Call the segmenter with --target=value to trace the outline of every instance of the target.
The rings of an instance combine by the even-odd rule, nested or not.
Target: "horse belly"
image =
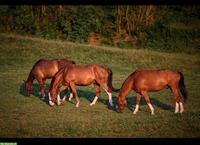
[[[164,81],[158,81],[153,83],[149,85],[148,91],[158,91],[162,89],[167,88],[167,84],[166,81],[162,80]]]
[[[80,79],[76,79],[75,82],[76,85],[85,86],[89,85],[93,83],[94,83],[94,79],[92,78],[78,78]]]

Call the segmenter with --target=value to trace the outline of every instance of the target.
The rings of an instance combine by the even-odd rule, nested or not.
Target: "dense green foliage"
[[[61,6],[63,5],[47,6],[42,5],[40,6],[0,6],[0,31],[5,32],[16,33],[28,35],[34,35],[45,38],[69,40],[75,42],[88,42],[91,36],[90,34],[94,33],[99,36],[103,41],[99,44],[108,45],[114,45],[123,48],[140,48],[155,49],[170,52],[177,52],[184,51],[188,53],[194,53],[199,52],[200,31],[200,22],[199,20],[200,16],[199,12],[200,8],[199,6],[140,6],[141,5],[133,6]]]

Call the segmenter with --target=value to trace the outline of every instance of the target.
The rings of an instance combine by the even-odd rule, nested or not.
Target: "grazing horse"
[[[182,113],[184,110],[181,95],[182,93],[185,102],[187,98],[187,93],[184,82],[184,77],[182,73],[177,71],[173,71],[168,69],[152,70],[139,69],[134,72],[128,76],[128,77],[124,82],[120,90],[120,92],[117,99],[118,107],[118,111],[121,112],[123,111],[127,103],[126,101],[126,97],[132,89],[136,92],[136,107],[133,113],[135,114],[138,112],[139,108],[139,103],[142,95],[145,99],[151,111],[152,116],[154,113],[154,109],[152,105],[151,104],[148,94],[148,92],[158,91],[165,88],[170,88],[176,101],[175,113],[179,113],[178,112]],[[179,107],[180,105],[180,109],[179,111]]]
[[[31,96],[30,95],[32,92],[32,85],[35,78],[38,82],[40,86],[41,98],[44,99],[45,95],[45,83],[46,79],[53,78],[56,73],[62,68],[69,65],[70,64],[75,64],[75,62],[71,60],[63,59],[57,59],[49,60],[45,59],[41,59],[37,61],[32,68],[26,81],[24,79],[26,91],[27,92],[27,96]]]
[[[109,102],[111,106],[113,106],[112,97],[112,91],[116,92],[120,90],[118,89],[114,89],[112,85],[112,73],[111,69],[108,68],[103,66],[94,64],[90,65],[82,66],[73,64],[66,67],[64,68],[59,71],[52,80],[49,92],[49,96],[50,98],[49,103],[52,107],[58,94],[62,91],[66,89],[70,86],[70,87],[72,91],[75,95],[76,103],[76,107],[79,107],[79,100],[76,88],[76,85],[81,86],[87,86],[91,84],[95,86],[96,95],[94,99],[90,105],[92,105],[91,106],[95,104],[100,94],[100,85],[106,91],[109,97]],[[59,83],[60,84],[62,83],[61,87],[59,87]]]

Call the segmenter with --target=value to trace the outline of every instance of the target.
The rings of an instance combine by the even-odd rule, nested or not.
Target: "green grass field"
[[[183,53],[164,53],[145,50],[125,49],[121,49],[112,47],[96,46],[92,46],[55,40],[46,40],[38,38],[27,37],[7,34],[0,34],[0,113],[0,138],[5,137],[15,137],[19,138],[24,137],[168,137],[166,138],[175,137],[200,137],[200,58],[198,54],[190,55]],[[25,90],[24,91],[23,79],[26,79],[34,63],[41,58],[45,58],[49,59],[56,58],[68,58],[73,60],[78,64],[89,64],[94,63],[99,64],[103,64],[111,68],[113,72],[113,87],[120,88],[127,76],[138,68],[153,68],[157,69],[162,68],[178,69],[185,75],[185,83],[189,93],[188,100],[185,106],[185,112],[182,114],[174,114],[175,101],[170,90],[163,90],[158,92],[150,93],[151,100],[155,109],[155,116],[150,115],[150,110],[142,97],[140,105],[140,109],[137,115],[133,115],[132,112],[135,106],[135,93],[133,90],[127,98],[128,105],[124,113],[118,113],[108,106],[108,97],[103,89],[100,97],[96,105],[91,107],[89,105],[95,94],[95,89],[91,86],[78,87],[78,92],[80,99],[80,107],[76,108],[74,104],[75,98],[72,103],[66,101],[65,106],[59,106],[49,107],[49,105],[39,99],[39,92],[38,83],[34,81],[34,94],[29,97],[24,96]],[[113,93],[113,99],[115,104],[118,93]],[[50,80],[47,80],[47,86],[49,86]]]

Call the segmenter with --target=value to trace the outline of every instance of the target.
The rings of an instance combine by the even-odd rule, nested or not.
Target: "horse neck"
[[[26,82],[30,85],[34,84],[33,83],[34,77],[31,71],[28,77]]]
[[[133,84],[132,86],[133,83],[131,79],[129,77],[123,84],[120,90],[119,96],[121,97],[119,98],[125,99],[128,95],[132,89]]]
[[[58,87],[58,86],[63,80],[62,73],[64,72],[62,70],[60,71],[54,76],[50,85],[50,91],[56,91]]]

